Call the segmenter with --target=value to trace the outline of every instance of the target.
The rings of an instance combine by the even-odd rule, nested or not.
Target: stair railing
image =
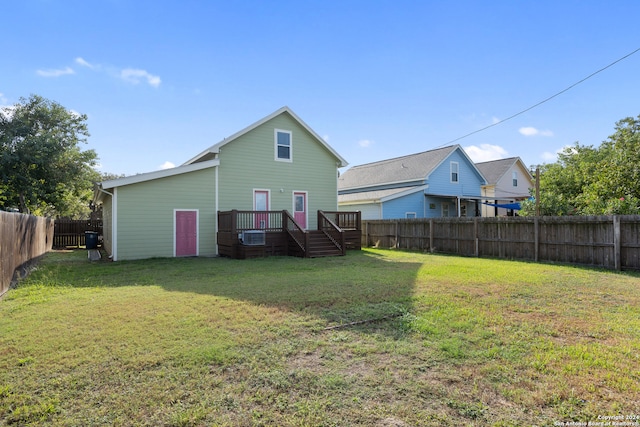
[[[283,220],[283,227],[288,236],[291,237],[297,246],[302,252],[304,257],[308,257],[309,239],[309,235],[295,220],[287,210],[282,210]]]
[[[341,253],[342,255],[346,255],[346,251],[345,236],[343,230],[335,224],[332,220],[327,217],[323,211],[319,210],[318,213],[318,230],[321,230],[332,242]]]

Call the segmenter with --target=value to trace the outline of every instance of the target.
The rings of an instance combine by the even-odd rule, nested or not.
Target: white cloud
[[[72,68],[67,66],[63,69],[36,70],[36,73],[41,76],[44,77],[58,77],[64,75],[75,74],[75,72]]]
[[[163,170],[173,168],[175,167],[175,164],[169,161],[167,161],[162,164],[159,168]]]
[[[2,115],[6,118],[7,118],[11,117],[15,108],[15,106],[13,105],[9,105],[9,100],[5,97],[3,93],[0,93],[0,115]]]
[[[554,135],[552,131],[548,130],[545,130],[541,131],[534,127],[522,127],[519,129],[519,133],[525,136],[533,136],[538,135],[548,137],[550,137]]]
[[[92,69],[96,68],[91,64],[87,62],[87,61],[80,57],[77,57],[75,60],[76,63],[80,65],[88,68]]]
[[[519,129],[519,133],[525,136],[532,136],[537,134],[538,132],[538,130],[536,128],[532,127],[523,127]]]
[[[329,137],[330,139],[329,135],[323,135],[322,138],[325,142],[329,142]]]
[[[489,144],[481,144],[479,147],[474,145],[466,147],[464,147],[464,150],[473,162],[483,162],[487,161],[496,160],[508,157],[508,152],[503,148],[501,146]]]
[[[543,152],[540,157],[544,162],[549,163],[555,163],[558,159],[558,154],[564,151],[569,148],[571,148],[570,153],[575,153],[576,152],[572,145],[566,145],[553,152],[554,153],[547,151]]]
[[[492,124],[495,124],[493,125],[500,123],[501,120],[500,119],[496,117],[492,117]]]
[[[144,80],[150,85],[154,87],[158,87],[160,85],[161,81],[160,77],[153,75],[149,73],[145,70],[139,69],[134,69],[129,68],[123,69],[120,73],[120,77],[124,80],[133,84],[137,84]]]
[[[373,143],[373,141],[365,139],[358,141],[358,145],[361,147],[365,148],[370,147]]]

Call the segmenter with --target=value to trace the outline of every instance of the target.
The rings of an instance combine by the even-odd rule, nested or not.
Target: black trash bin
[[[98,234],[97,232],[89,231],[85,231],[85,243],[86,249],[96,249],[98,244]]]

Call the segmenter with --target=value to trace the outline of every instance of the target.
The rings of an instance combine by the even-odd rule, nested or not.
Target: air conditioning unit
[[[248,230],[241,233],[241,240],[243,245],[256,246],[265,245],[265,231],[259,230]]]

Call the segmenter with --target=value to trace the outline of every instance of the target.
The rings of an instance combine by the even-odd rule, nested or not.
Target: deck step
[[[309,240],[308,257],[315,257],[338,256],[342,255],[342,251],[336,247],[329,237],[328,237],[321,231],[310,231]]]

